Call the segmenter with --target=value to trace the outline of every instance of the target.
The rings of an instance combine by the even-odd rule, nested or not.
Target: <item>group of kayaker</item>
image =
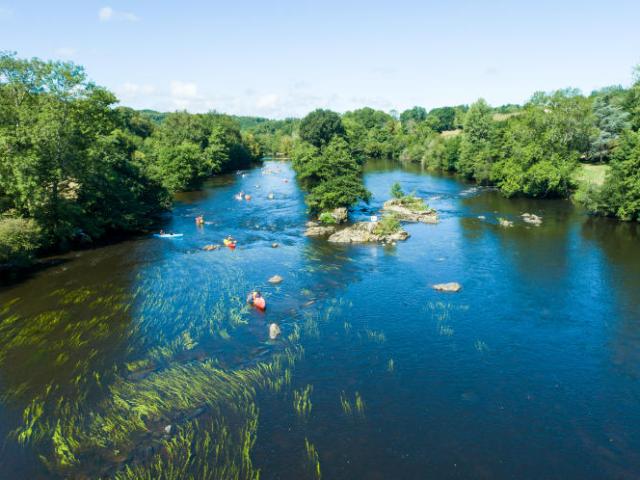
[[[250,201],[252,197],[251,196],[250,194],[246,194],[242,191],[233,196],[235,199],[239,201],[246,200],[246,201]]]

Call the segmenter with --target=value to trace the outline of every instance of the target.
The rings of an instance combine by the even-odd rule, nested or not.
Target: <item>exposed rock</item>
[[[540,226],[542,223],[542,217],[529,213],[524,213],[520,216],[522,217],[524,222],[531,224],[535,226]]]
[[[323,225],[316,222],[306,222],[307,229],[304,234],[306,236],[324,236],[332,234],[336,231],[336,227],[333,225]]]
[[[271,247],[274,248],[278,248],[279,246],[280,245],[276,242],[275,242],[271,244]]]
[[[438,218],[437,213],[434,209],[428,208],[426,210],[414,209],[402,204],[402,199],[397,199],[393,198],[385,202],[383,206],[383,211],[394,213],[400,221],[419,222],[430,224],[434,224],[438,222]]]
[[[437,284],[433,285],[433,288],[438,291],[447,292],[457,292],[462,288],[460,284],[456,282],[448,282],[450,283],[445,283]]]
[[[513,227],[513,222],[502,218],[499,218],[499,225],[502,227],[506,228]]]
[[[274,275],[268,279],[268,282],[272,284],[278,284],[282,282],[283,280],[283,278],[282,277],[278,275]]]
[[[346,222],[348,218],[348,212],[346,208],[344,207],[339,207],[330,212],[331,217],[335,220],[337,224],[340,224]]]
[[[219,246],[214,244],[208,244],[210,245],[205,245],[203,248],[203,250],[207,251],[211,251],[216,250],[220,247]]]
[[[359,222],[334,233],[329,237],[328,241],[335,243],[356,243],[379,242],[389,242],[406,240],[409,236],[407,232],[401,229],[393,234],[383,235],[374,233],[379,222]]]
[[[275,340],[281,334],[281,330],[279,326],[275,323],[271,323],[269,326],[269,337],[271,340]]]

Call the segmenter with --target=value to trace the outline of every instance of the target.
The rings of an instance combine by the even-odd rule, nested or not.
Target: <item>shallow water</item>
[[[395,246],[340,246],[302,236],[307,213],[288,163],[266,162],[263,168],[215,179],[201,191],[180,195],[164,230],[185,234],[181,239],[142,238],[65,256],[60,263],[0,292],[0,390],[0,436],[5,437],[0,463],[1,478],[90,478],[115,475],[127,465],[146,465],[154,452],[164,453],[173,434],[162,435],[165,423],[175,430],[197,418],[226,418],[231,430],[242,423],[243,411],[230,414],[222,399],[220,410],[183,387],[181,403],[163,397],[177,380],[171,374],[181,368],[196,369],[211,362],[222,372],[240,372],[269,362],[293,344],[304,348],[303,358],[289,364],[292,382],[282,390],[257,387],[249,397],[258,409],[257,439],[250,456],[262,479],[314,478],[314,464],[305,450],[305,438],[316,447],[323,478],[638,478],[640,463],[640,229],[635,225],[588,217],[566,201],[505,200],[494,191],[384,162],[369,162],[365,178],[374,200],[357,208],[353,218],[366,218],[377,211],[395,180],[426,199],[441,215],[438,225],[405,225],[412,238]],[[142,415],[143,424],[124,440],[110,436],[107,416],[124,404],[123,412],[144,408],[138,393],[155,387],[162,398],[162,414]],[[70,434],[69,411],[79,439],[88,431],[96,444],[70,446],[76,457],[71,460],[59,438]],[[252,288],[259,288],[269,301],[266,314],[242,309],[244,295]],[[297,415],[293,390],[299,392],[312,384],[310,414]],[[237,250],[202,251],[204,244],[220,244],[229,233],[239,241]],[[434,292],[433,283],[459,281],[464,288],[454,295]],[[541,227],[528,226],[519,216],[526,211],[543,216]],[[278,341],[269,342],[267,325],[276,321],[284,332]],[[237,201],[232,197],[240,190],[252,194],[252,201]],[[498,226],[498,216],[515,221],[512,229]],[[279,286],[266,280],[276,273],[285,278]],[[205,215],[204,228],[193,224],[196,215]],[[194,378],[193,384],[206,393],[208,387]],[[352,413],[343,411],[341,397],[349,403]],[[42,415],[33,415],[34,405],[43,405]],[[150,392],[143,401],[154,403]]]

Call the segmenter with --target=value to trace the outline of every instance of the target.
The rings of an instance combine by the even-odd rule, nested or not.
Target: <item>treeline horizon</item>
[[[319,108],[302,118],[274,119],[216,113],[160,112],[148,109],[137,110],[119,104],[114,94],[90,81],[82,67],[72,63],[18,58],[15,53],[0,52],[0,265],[28,263],[36,253],[59,251],[118,233],[143,231],[154,225],[160,214],[170,208],[173,193],[200,188],[203,181],[214,175],[245,167],[266,156],[290,156],[311,213],[319,215],[336,207],[349,207],[370,197],[362,182],[362,166],[369,157],[420,163],[428,170],[453,172],[480,184],[496,186],[505,196],[573,197],[593,213],[627,220],[640,221],[640,75],[638,69],[631,87],[611,86],[596,90],[587,96],[574,89],[534,93],[528,102],[491,107],[482,99],[470,105],[446,106],[428,110],[419,106],[397,113],[365,107],[340,114]],[[576,173],[583,162],[609,165],[603,186],[578,181]]]

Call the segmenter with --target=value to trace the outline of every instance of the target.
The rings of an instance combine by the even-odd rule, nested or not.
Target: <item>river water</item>
[[[338,246],[302,235],[307,218],[302,194],[287,163],[267,161],[262,168],[214,179],[201,191],[180,195],[163,229],[184,234],[181,239],[142,238],[62,256],[59,263],[0,291],[0,392],[1,478],[187,478],[249,477],[259,470],[261,479],[317,478],[336,479],[499,478],[542,479],[640,478],[640,229],[635,225],[588,217],[567,201],[504,199],[497,192],[394,164],[369,162],[364,181],[375,197],[355,210],[353,218],[366,218],[379,209],[394,181],[424,198],[441,214],[438,225],[406,224],[410,239],[394,246]],[[264,314],[244,307],[244,295],[256,287],[268,299]],[[202,246],[220,243],[227,234],[238,239],[238,248],[203,251]],[[433,283],[456,281],[464,287],[457,293],[436,293]],[[526,225],[519,216],[527,211],[544,217],[540,227]],[[283,332],[275,342],[268,339],[268,324],[277,323]],[[252,195],[251,201],[235,201],[234,194],[241,190]],[[498,226],[498,217],[514,220],[512,229]],[[285,279],[273,286],[266,280],[277,273]],[[204,227],[194,225],[197,214],[206,217]]]

